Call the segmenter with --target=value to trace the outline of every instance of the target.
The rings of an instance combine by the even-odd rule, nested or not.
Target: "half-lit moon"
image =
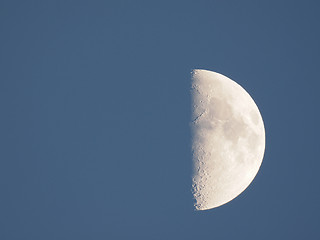
[[[192,86],[191,90],[192,98],[192,120],[191,124],[192,136],[193,172],[193,179],[192,190],[195,201],[195,208],[198,210],[204,210],[214,208],[222,205],[230,201],[236,197],[248,187],[256,175],[262,162],[265,148],[265,133],[263,121],[258,108],[253,100],[247,92],[238,84],[232,80],[218,73],[205,70],[194,70],[192,74]]]

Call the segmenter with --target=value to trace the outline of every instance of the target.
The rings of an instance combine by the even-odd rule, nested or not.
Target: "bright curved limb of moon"
[[[265,148],[265,133],[263,121],[258,108],[253,100],[250,96],[240,85],[228,78],[218,73],[205,70],[194,70],[192,76],[192,120],[191,124],[192,138],[193,169],[192,190],[195,201],[194,207],[198,210],[206,210],[220,206],[230,201],[236,197],[248,187],[256,175],[262,162]]]

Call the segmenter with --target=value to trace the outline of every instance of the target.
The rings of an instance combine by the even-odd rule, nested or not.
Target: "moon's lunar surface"
[[[210,71],[197,69],[193,71],[191,92],[192,96],[192,120],[191,124],[192,138],[193,171],[192,186],[192,191],[195,202],[194,205],[196,210],[206,210],[220,206],[230,201],[236,197],[248,187],[256,175],[262,162],[265,148],[265,133],[263,121],[258,108],[253,100],[247,92],[238,84],[232,80],[218,73]]]

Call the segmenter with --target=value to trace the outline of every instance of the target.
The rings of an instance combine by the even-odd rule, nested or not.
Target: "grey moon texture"
[[[206,210],[220,206],[230,201],[236,197],[248,187],[255,177],[262,163],[265,147],[265,131],[263,121],[258,108],[254,101],[246,91],[238,84],[227,77],[215,72],[197,69],[192,72],[192,84],[191,88],[192,106],[192,118],[191,122],[193,170],[192,177],[192,191],[195,202],[194,206],[196,210]]]

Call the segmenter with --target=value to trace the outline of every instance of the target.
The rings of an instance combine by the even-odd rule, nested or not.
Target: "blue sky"
[[[319,236],[320,191],[319,184],[319,113],[318,109],[319,97],[319,4],[315,1],[65,1],[0,1],[0,97],[1,121],[0,182],[0,238],[5,240],[22,239],[78,239],[247,239],[314,239]],[[257,176],[248,189],[230,203],[215,209],[197,212],[193,210],[191,189],[190,120],[190,73],[195,67],[222,73],[242,85],[251,95],[260,109],[266,128],[266,150],[264,160]]]

